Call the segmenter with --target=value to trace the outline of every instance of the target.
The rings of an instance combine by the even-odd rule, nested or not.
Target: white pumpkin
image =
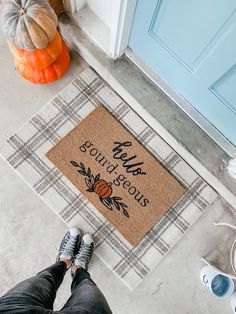
[[[57,30],[58,20],[56,15],[54,11],[50,5],[46,0],[10,0],[5,3],[1,16],[1,26],[8,40],[14,43],[17,48],[22,48],[27,50],[42,49],[46,47],[50,41],[52,41],[56,34]]]

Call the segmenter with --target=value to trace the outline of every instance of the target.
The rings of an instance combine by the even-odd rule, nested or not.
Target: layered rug
[[[84,232],[92,232],[96,241],[96,255],[132,290],[143,280],[179,240],[217,197],[216,192],[127,104],[89,67],[69,84],[0,147],[0,152],[3,157],[68,226],[76,225]]]

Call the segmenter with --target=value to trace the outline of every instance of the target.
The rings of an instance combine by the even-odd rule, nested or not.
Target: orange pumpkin
[[[38,69],[42,69],[48,66],[54,62],[59,56],[62,50],[62,40],[60,35],[57,31],[56,35],[53,40],[49,43],[47,47],[43,49],[31,50],[27,50],[19,48],[16,48],[14,44],[13,43],[8,41],[8,45],[12,54],[17,62],[23,65],[35,67],[33,68]]]
[[[101,179],[102,180],[98,180],[94,185],[94,187],[93,187],[95,192],[103,199],[107,198],[108,197],[112,194],[113,191],[111,187],[112,183],[111,182],[107,183],[106,181]]]
[[[63,40],[62,42],[62,49],[61,53],[57,59],[57,60],[53,62],[50,66],[46,67],[43,69],[36,69],[33,67],[19,63],[18,63],[16,59],[16,68],[24,78],[34,83],[39,84],[43,84],[52,82],[62,77],[68,68],[69,66],[70,60],[69,51],[67,46]]]

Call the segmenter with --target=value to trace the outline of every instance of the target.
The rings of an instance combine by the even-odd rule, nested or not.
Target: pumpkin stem
[[[23,8],[22,7],[19,11],[19,13],[21,16],[26,14],[27,9]]]

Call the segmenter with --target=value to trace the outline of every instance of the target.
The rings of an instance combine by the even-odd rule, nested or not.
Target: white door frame
[[[109,52],[113,59],[119,58],[125,51],[128,46],[130,34],[134,17],[137,0],[114,0],[113,18],[114,24],[111,30],[110,43]]]
[[[110,31],[110,36],[108,48],[104,49],[111,58],[116,59],[120,57],[125,51],[128,46],[131,29],[135,11],[137,0],[113,0],[113,12],[111,12],[113,22]],[[75,14],[77,12],[86,4],[86,0],[64,0],[64,6],[66,11],[71,15]]]

